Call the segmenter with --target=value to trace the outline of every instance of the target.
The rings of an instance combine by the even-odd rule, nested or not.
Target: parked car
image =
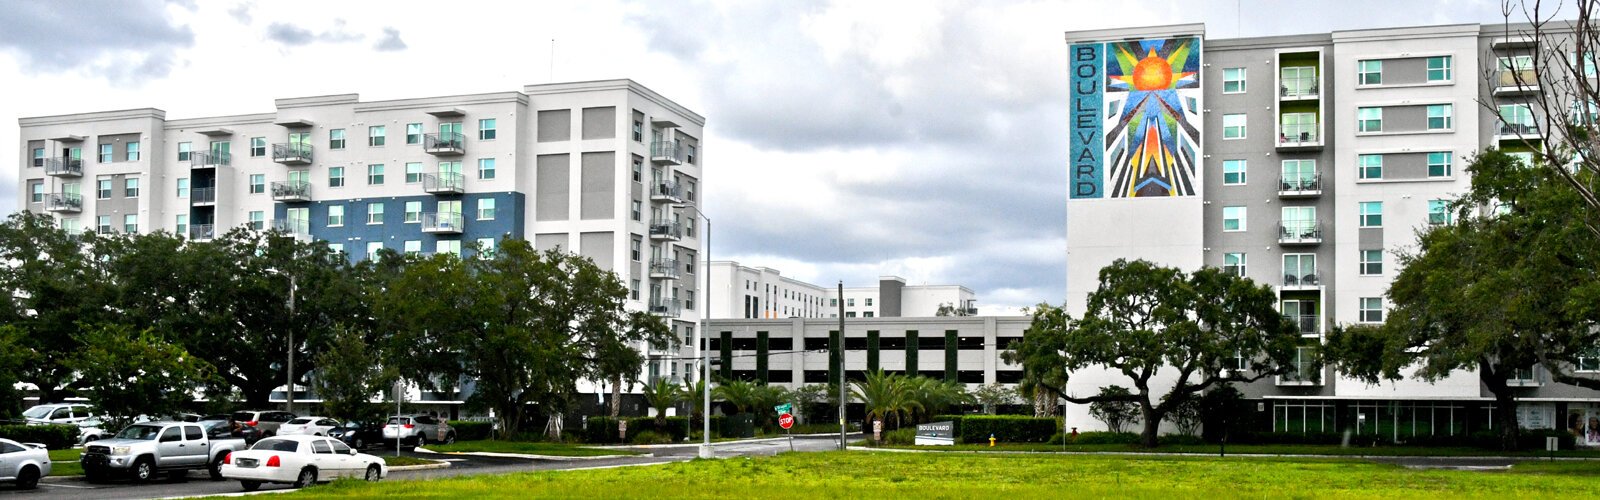
[[[52,466],[45,445],[33,443],[26,444],[6,439],[0,438],[0,482],[11,482],[21,489],[33,489],[41,478],[50,474]]]
[[[98,481],[112,475],[127,474],[137,481],[143,482],[154,478],[159,472],[208,469],[213,480],[221,480],[220,469],[222,462],[229,453],[245,449],[244,439],[234,438],[227,424],[220,422],[196,423],[165,421],[134,424],[125,428],[112,439],[93,441],[86,444],[80,461],[88,481]]]
[[[280,411],[260,410],[242,411],[233,413],[233,418],[247,426],[256,428],[262,438],[275,436],[282,424],[296,418],[296,414]]]
[[[454,429],[450,428],[448,424],[431,415],[403,415],[390,417],[383,430],[383,435],[385,442],[392,443],[396,441],[397,437],[402,445],[423,446],[430,442],[441,442],[447,444],[453,443],[456,437]]]
[[[316,436],[297,435],[268,438],[257,442],[251,449],[233,453],[224,459],[221,469],[223,478],[239,480],[244,491],[254,491],[264,483],[288,483],[298,488],[345,477],[363,478],[368,481],[378,481],[387,476],[387,468],[382,458],[360,453],[338,440]]]
[[[278,432],[278,436],[297,435],[305,435],[326,436],[328,431],[341,425],[337,420],[325,417],[308,416],[306,417],[298,417],[281,425]]]
[[[341,425],[328,431],[326,436],[337,439],[358,450],[363,449],[369,445],[383,444],[383,425],[375,421],[350,420],[345,422]]]
[[[58,403],[56,404],[44,404],[33,406],[22,413],[28,424],[75,424],[94,415],[89,404],[73,403]]]
[[[96,416],[80,421],[76,424],[80,430],[80,435],[78,441],[79,445],[105,438],[108,433],[103,429],[104,423],[101,417]]]
[[[261,438],[259,430],[234,419],[233,414],[214,414],[200,417],[199,422],[226,422],[233,436],[245,440],[247,444],[252,444]]]

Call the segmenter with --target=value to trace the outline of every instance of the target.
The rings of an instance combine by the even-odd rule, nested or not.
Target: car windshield
[[[133,425],[124,429],[115,436],[120,439],[141,440],[154,440],[160,433],[162,428],[158,426],[144,425]]]
[[[238,412],[233,414],[233,419],[240,421],[255,421],[254,413],[250,412]]]
[[[265,439],[256,443],[251,449],[254,450],[266,450],[288,452],[296,452],[300,443],[295,441],[284,439]]]
[[[50,414],[54,407],[46,406],[34,406],[23,413],[24,416],[30,418],[43,418]]]
[[[288,424],[299,425],[310,423],[313,420],[310,418],[296,418],[289,421]]]

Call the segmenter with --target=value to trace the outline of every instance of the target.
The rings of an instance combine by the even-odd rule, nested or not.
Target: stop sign
[[[785,429],[789,429],[793,426],[794,422],[794,418],[792,414],[785,413],[779,416],[779,424],[781,428]]]

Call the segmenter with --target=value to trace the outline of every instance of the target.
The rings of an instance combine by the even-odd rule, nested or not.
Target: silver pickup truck
[[[212,480],[221,480],[220,467],[225,457],[232,452],[248,449],[244,439],[234,437],[227,422],[140,422],[126,427],[113,438],[87,442],[80,460],[88,481],[98,481],[114,475],[126,475],[139,482],[151,480],[160,472],[184,473],[189,470],[207,469]]]

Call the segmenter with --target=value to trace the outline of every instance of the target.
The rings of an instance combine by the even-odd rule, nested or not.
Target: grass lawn
[[[62,449],[60,450],[49,450],[49,456],[51,463],[51,476],[70,476],[83,475],[83,470],[79,461],[82,451],[81,449]]]
[[[583,457],[588,456],[611,456],[634,455],[635,453],[625,451],[590,448],[569,444],[540,442],[503,441],[498,440],[474,440],[470,441],[458,441],[451,445],[430,444],[425,447],[429,450],[442,453],[455,452],[484,452]]]
[[[1395,466],[1348,459],[1257,459],[1245,458],[1064,456],[827,452],[786,454],[768,458],[690,461],[657,466],[451,478],[424,482],[340,483],[292,494],[305,497],[362,496],[400,496],[448,498],[603,498],[636,496],[646,492],[670,498],[754,498],[778,495],[795,498],[962,498],[1151,497],[1168,498],[1307,497],[1550,497],[1579,498],[1600,496],[1600,463],[1529,464],[1506,472],[1410,470]]]
[[[1409,447],[1401,446],[1355,447],[1344,448],[1337,445],[1227,445],[1227,454],[1329,455],[1334,456],[1518,456],[1541,457],[1551,456],[1549,452],[1531,451],[1508,452],[1470,447]],[[1218,455],[1219,448],[1215,445],[1165,445],[1152,449],[1136,445],[1107,444],[1103,445],[1085,445],[1003,444],[990,447],[986,444],[961,444],[953,446],[926,446],[886,445],[885,448],[916,449],[946,451],[1093,452],[1146,453],[1189,453],[1203,455]],[[1600,450],[1568,450],[1555,452],[1554,456],[1600,458]],[[851,445],[864,445],[865,441],[856,441]]]
[[[381,455],[384,459],[387,466],[399,466],[426,465],[440,463],[437,461],[424,459],[408,456]]]

